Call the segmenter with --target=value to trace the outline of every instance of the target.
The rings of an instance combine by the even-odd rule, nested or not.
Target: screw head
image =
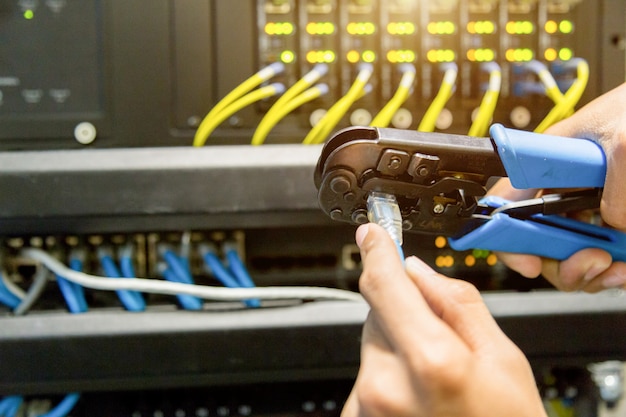
[[[438,203],[433,207],[433,211],[435,214],[439,214],[443,213],[445,208],[443,204],[439,203]]]

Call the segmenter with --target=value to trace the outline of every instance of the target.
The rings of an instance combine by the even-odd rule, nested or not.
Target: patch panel
[[[368,124],[383,104],[391,98],[401,76],[398,65],[409,63],[417,69],[417,78],[412,93],[399,111],[400,117],[391,124],[396,128],[417,128],[420,120],[437,93],[443,77],[442,64],[455,63],[460,67],[453,94],[437,120],[437,129],[466,134],[487,87],[488,76],[480,65],[492,61],[502,68],[502,81],[500,97],[494,119],[519,128],[533,129],[551,107],[551,102],[543,96],[542,91],[525,88],[528,77],[519,68],[534,60],[545,62],[557,75],[559,86],[564,92],[571,83],[571,75],[558,69],[576,57],[586,57],[589,45],[582,45],[577,31],[581,16],[581,2],[563,2],[546,0],[520,1],[455,1],[445,2],[393,1],[385,2],[373,0],[299,1],[274,2],[290,12],[278,15],[264,13],[260,21],[292,19],[287,24],[293,30],[290,39],[301,39],[299,44],[282,42],[285,36],[265,33],[258,46],[262,65],[268,62],[268,54],[281,55],[266,45],[271,44],[288,51],[289,65],[298,60],[300,66],[288,66],[289,77],[298,79],[313,63],[324,62],[332,67],[328,77],[332,88],[328,95],[300,110],[306,114],[300,118],[300,129],[310,128],[319,118],[307,118],[316,110],[323,111],[348,90],[358,70],[359,62],[373,63],[375,70],[370,80],[371,92],[357,102],[340,125]],[[258,0],[260,13],[267,9],[272,0]]]

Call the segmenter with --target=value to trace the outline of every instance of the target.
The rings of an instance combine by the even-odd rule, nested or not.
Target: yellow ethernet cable
[[[261,145],[269,132],[275,125],[287,115],[302,105],[323,95],[328,93],[328,85],[322,83],[308,89],[276,109],[272,112],[267,114],[263,119],[263,125],[259,125],[256,132],[260,132],[258,138],[257,136],[253,137],[252,145]],[[258,141],[254,141],[256,137]]]
[[[556,105],[563,101],[564,98],[563,95],[558,87],[556,82],[552,75],[544,64],[537,60],[533,60],[528,62],[523,66],[535,73],[544,86],[546,95],[553,101]]]
[[[501,70],[499,65],[495,62],[486,62],[480,67],[489,73],[489,82],[487,90],[484,95],[475,118],[469,130],[468,136],[482,137],[486,136],[493,116],[499,95],[501,86]]]
[[[577,74],[577,78],[563,96],[563,100],[554,106],[548,114],[536,128],[535,132],[540,133],[544,132],[548,127],[568,116],[578,103],[587,85],[589,77],[589,67],[587,61],[582,58],[576,58],[569,61],[564,65],[571,66],[576,65]]]
[[[373,66],[370,64],[362,64],[355,80],[347,93],[330,108],[324,116],[309,132],[303,141],[303,144],[313,144],[322,143],[349,109],[351,105],[363,95],[366,86],[373,72]]]
[[[203,146],[208,138],[215,129],[229,117],[238,111],[258,101],[275,95],[282,94],[285,90],[284,84],[279,83],[274,83],[255,90],[236,100],[224,108],[217,114],[213,117],[209,119],[207,123],[202,126],[202,130],[200,134],[196,133],[193,145],[197,147]]]
[[[441,68],[445,71],[442,83],[436,96],[427,110],[420,123],[417,130],[424,132],[433,132],[438,118],[452,94],[458,71],[457,65],[454,63],[445,63]]]
[[[221,111],[254,88],[285,70],[284,64],[280,62],[275,62],[263,68],[240,84],[236,87],[216,104],[203,119],[196,132],[194,139],[194,146],[202,146],[195,143],[205,143],[209,135],[204,133],[206,129],[205,125],[213,123],[210,121],[217,116]]]
[[[400,107],[407,99],[411,93],[416,74],[416,71],[414,66],[410,64],[402,64],[399,68],[402,74],[402,77],[398,87],[394,95],[378,113],[374,118],[370,124],[370,126],[379,127],[387,127],[390,123],[394,115]]]
[[[328,72],[328,66],[325,64],[317,64],[306,74],[283,94],[272,106],[260,122],[253,136],[251,143],[254,145],[258,145],[262,144],[273,127],[284,117],[288,114],[283,111],[284,107],[293,99],[312,85]],[[281,117],[277,117],[277,114],[281,114]],[[298,107],[296,105],[292,110]]]

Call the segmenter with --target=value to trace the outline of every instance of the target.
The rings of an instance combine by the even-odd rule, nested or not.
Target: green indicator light
[[[370,50],[367,50],[363,52],[361,57],[362,57],[363,62],[369,63],[373,63],[376,59],[376,55],[375,52]]]
[[[27,10],[25,10],[23,15],[26,20],[32,20],[34,17],[34,11],[29,9]]]
[[[293,63],[295,60],[295,56],[294,52],[289,50],[286,50],[281,53],[280,58],[283,63],[288,63],[286,64]]]
[[[568,34],[572,33],[573,29],[573,23],[570,21],[568,20],[564,20],[559,23],[559,29],[561,33]]]
[[[563,61],[567,61],[573,58],[573,51],[569,48],[562,48],[561,50],[560,48],[558,55],[559,55],[559,59]]]

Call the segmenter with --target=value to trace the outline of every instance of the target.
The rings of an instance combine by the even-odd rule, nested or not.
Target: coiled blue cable
[[[171,250],[168,249],[163,252],[163,256],[168,266],[163,272],[164,278],[169,281],[190,284],[194,284],[190,271],[189,265],[186,259],[180,257]],[[200,298],[184,294],[178,294],[177,298],[183,308],[189,310],[201,310],[203,306],[203,302]]]
[[[121,290],[115,291],[126,310],[131,311],[144,311],[146,306],[145,302],[141,294],[135,291]],[[108,254],[101,251],[99,254],[100,261],[105,274],[107,277],[111,278],[130,279],[135,277],[123,277],[112,257]]]

